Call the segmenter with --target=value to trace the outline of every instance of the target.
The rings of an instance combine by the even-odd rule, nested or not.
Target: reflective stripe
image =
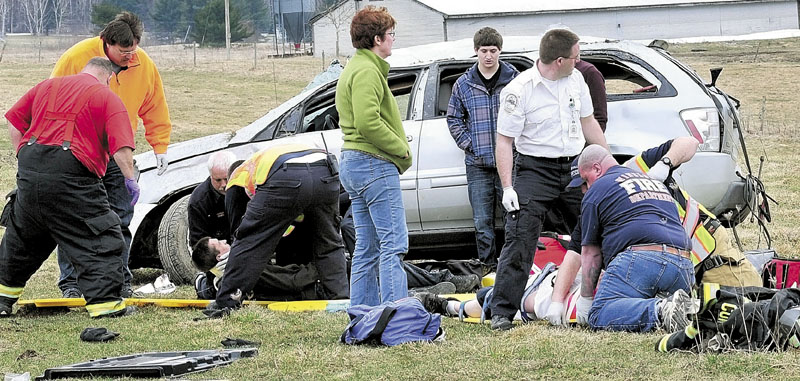
[[[262,150],[254,154],[236,169],[231,175],[225,189],[229,189],[233,186],[239,186],[244,188],[251,198],[255,193],[256,186],[265,183],[273,165],[278,158],[284,154],[310,150],[314,150],[310,146],[302,144],[288,144],[277,146]]]
[[[635,157],[635,161],[634,161],[636,165],[642,172],[643,173],[648,173],[650,168],[646,163],[640,154]]]
[[[21,295],[23,291],[23,287],[11,287],[0,284],[0,296],[1,296],[14,299],[18,299]]]
[[[89,313],[90,317],[96,317],[109,314],[123,310],[126,306],[125,300],[120,300],[118,301],[107,302],[88,305],[85,307]]]
[[[700,211],[705,209],[702,205],[689,196],[686,192],[681,189],[682,194],[687,203],[686,208],[676,199],[675,201],[684,229],[691,239],[692,247],[692,254],[690,259],[696,267],[716,249],[716,241],[703,225],[699,223],[700,217]]]
[[[702,297],[702,301],[701,312],[705,311],[711,306],[716,303],[718,291],[720,290],[719,284],[715,283],[707,282],[709,283],[703,283],[702,290],[703,294]]]

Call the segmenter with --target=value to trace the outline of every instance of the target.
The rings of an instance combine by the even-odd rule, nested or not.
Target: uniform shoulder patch
[[[511,113],[517,108],[519,103],[519,99],[517,95],[512,93],[513,94],[507,94],[504,99],[503,102],[503,107],[506,112]]]

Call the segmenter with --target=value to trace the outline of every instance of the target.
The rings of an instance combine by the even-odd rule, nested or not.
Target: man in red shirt
[[[20,296],[26,283],[57,245],[75,267],[79,286],[84,293],[87,311],[91,317],[121,316],[133,311],[120,296],[122,280],[122,255],[124,246],[119,217],[110,209],[106,191],[100,179],[105,173],[111,154],[125,176],[125,183],[134,203],[138,197],[139,189],[134,176],[132,152],[135,143],[124,104],[107,86],[114,69],[108,59],[98,57],[90,60],[80,74],[43,81],[25,94],[5,115],[9,123],[9,133],[18,157],[17,193],[0,247],[0,316],[9,316],[13,305]]]

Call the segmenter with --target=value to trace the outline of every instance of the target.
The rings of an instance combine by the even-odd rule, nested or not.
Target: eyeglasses
[[[133,50],[128,51],[124,51],[117,47],[115,47],[115,48],[119,54],[123,56],[132,57],[136,52],[138,48],[138,47],[133,49]]]
[[[563,57],[561,58],[568,59],[576,60],[576,61],[580,59],[580,54],[575,55],[577,56],[571,57]]]

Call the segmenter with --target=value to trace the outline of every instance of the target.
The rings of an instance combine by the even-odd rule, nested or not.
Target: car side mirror
[[[723,69],[722,67],[716,67],[718,68],[714,68],[710,69],[711,77],[711,81],[710,86],[715,86],[716,82],[719,77],[720,74]]]

